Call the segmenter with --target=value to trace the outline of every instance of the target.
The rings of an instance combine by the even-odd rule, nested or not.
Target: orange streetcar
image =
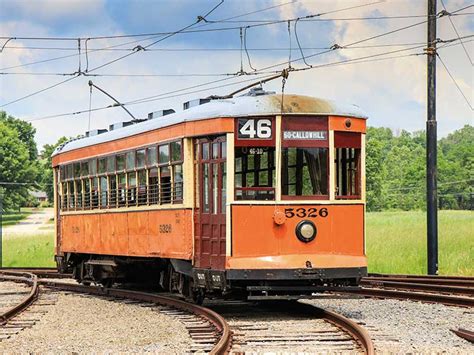
[[[365,181],[365,146],[366,116],[357,106],[337,104],[331,101],[299,95],[280,95],[253,88],[247,95],[229,99],[201,99],[185,103],[183,112],[166,110],[150,114],[149,119],[139,123],[114,125],[110,129],[91,132],[86,137],[70,141],[59,147],[53,155],[56,215],[56,259],[60,271],[72,271],[78,282],[112,284],[115,280],[142,279],[158,284],[166,291],[177,292],[201,302],[206,294],[242,294],[254,299],[284,295],[296,298],[317,291],[323,286],[354,285],[367,273],[364,239]]]

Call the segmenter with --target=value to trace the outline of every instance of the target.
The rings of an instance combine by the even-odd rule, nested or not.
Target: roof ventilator
[[[211,98],[201,98],[199,99],[191,100],[184,103],[183,106],[183,110],[189,109],[189,108],[197,106],[202,105],[211,101]]]
[[[109,131],[112,131],[117,129],[126,127],[134,124],[134,122],[132,121],[127,121],[123,122],[119,122],[109,125]]]
[[[87,131],[85,135],[87,136],[85,137],[90,137],[105,133],[109,130],[105,129],[95,129],[93,130]]]
[[[175,110],[173,109],[165,109],[161,110],[148,113],[148,120],[164,116],[175,113]]]

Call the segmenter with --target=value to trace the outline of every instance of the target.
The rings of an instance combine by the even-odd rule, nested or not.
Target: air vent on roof
[[[96,130],[87,131],[86,133],[86,137],[90,137],[104,133],[108,131],[107,129],[94,129]]]
[[[203,99],[197,99],[188,101],[183,104],[183,109],[185,110],[195,106],[198,106],[209,102],[212,100],[209,98],[205,98]]]
[[[255,88],[251,88],[248,93],[247,93],[241,96],[258,96],[274,94],[276,93],[273,91],[266,91],[262,88],[261,87],[257,87]]]
[[[127,121],[125,122],[118,122],[111,125],[109,125],[109,131],[112,131],[121,128],[123,128],[130,125],[135,124],[131,121]]]
[[[176,112],[172,109],[163,109],[165,110],[161,110],[149,113],[148,115],[148,119],[152,119],[168,115]]]

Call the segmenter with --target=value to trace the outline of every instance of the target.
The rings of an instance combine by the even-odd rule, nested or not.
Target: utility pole
[[[2,236],[3,230],[2,224],[3,222],[3,191],[1,187],[0,189],[0,267],[4,266],[3,265],[3,257],[2,259],[3,253],[3,234]]]
[[[426,51],[427,55],[427,111],[426,134],[426,172],[427,194],[427,250],[428,272],[429,276],[438,274],[438,232],[437,199],[437,133],[436,110],[436,37],[437,13],[437,0],[428,0],[428,30],[427,47]]]

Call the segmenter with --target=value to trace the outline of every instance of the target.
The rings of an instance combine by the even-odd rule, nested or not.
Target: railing
[[[119,187],[114,189],[86,191],[80,194],[59,196],[61,211],[76,211],[102,209],[107,209],[155,205],[178,204],[183,203],[183,182],[177,182],[173,183],[169,182],[158,185],[147,185],[123,187]]]

